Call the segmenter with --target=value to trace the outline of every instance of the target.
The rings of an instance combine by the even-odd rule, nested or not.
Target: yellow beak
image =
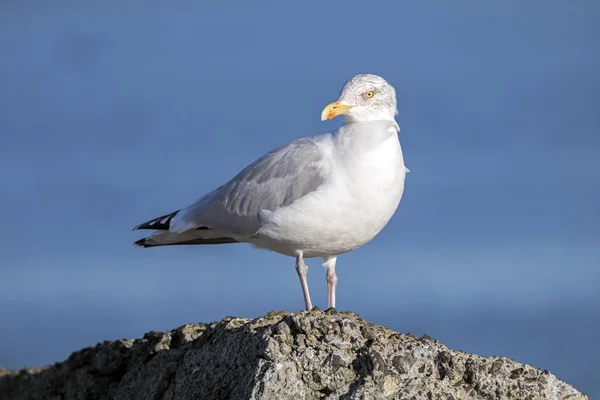
[[[340,101],[336,101],[326,106],[323,110],[321,116],[321,121],[333,119],[336,116],[345,114],[354,106],[343,105]]]

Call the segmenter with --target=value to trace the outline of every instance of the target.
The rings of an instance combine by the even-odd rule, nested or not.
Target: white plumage
[[[397,113],[395,91],[384,79],[375,75],[358,75],[345,84],[338,101],[326,107],[321,117],[329,119],[344,114],[345,123],[335,132],[294,141],[267,154],[243,170],[227,183],[185,208],[140,225],[135,229],[158,229],[150,236],[135,243],[145,247],[180,244],[210,244],[244,242],[296,258],[296,267],[302,286],[307,310],[312,307],[306,281],[306,266],[302,258],[323,257],[327,270],[329,307],[335,307],[335,287],[337,283],[335,268],[337,255],[353,250],[370,241],[383,229],[397,208],[403,193],[406,171],[402,151],[398,137],[399,127],[394,118]]]

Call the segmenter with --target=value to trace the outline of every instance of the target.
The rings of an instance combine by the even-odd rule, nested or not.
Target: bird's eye
[[[374,96],[375,92],[372,90],[365,92],[363,96],[368,99],[372,98]]]

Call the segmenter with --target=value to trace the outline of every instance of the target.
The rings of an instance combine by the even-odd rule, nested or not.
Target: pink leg
[[[308,266],[304,262],[303,258],[302,253],[298,253],[296,259],[296,270],[298,274],[302,288],[304,297],[306,310],[312,310],[312,305],[309,292],[308,285],[306,277],[308,269]]]
[[[328,308],[336,308],[336,287],[338,280],[335,270],[336,264],[336,257],[335,257],[325,259],[323,266],[327,268],[326,276],[328,289]]]

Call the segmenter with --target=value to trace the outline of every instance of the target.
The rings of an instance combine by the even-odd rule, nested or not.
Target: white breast
[[[260,230],[255,245],[293,256],[298,251],[302,251],[305,257],[321,257],[340,254],[357,248],[369,241],[379,233],[391,218],[397,208],[402,196],[406,171],[396,129],[390,123],[370,122],[366,133],[364,125],[352,124],[340,130],[336,138],[335,150],[333,155],[335,159],[331,179],[320,189],[308,195],[289,206],[274,212],[270,215],[269,220]]]

